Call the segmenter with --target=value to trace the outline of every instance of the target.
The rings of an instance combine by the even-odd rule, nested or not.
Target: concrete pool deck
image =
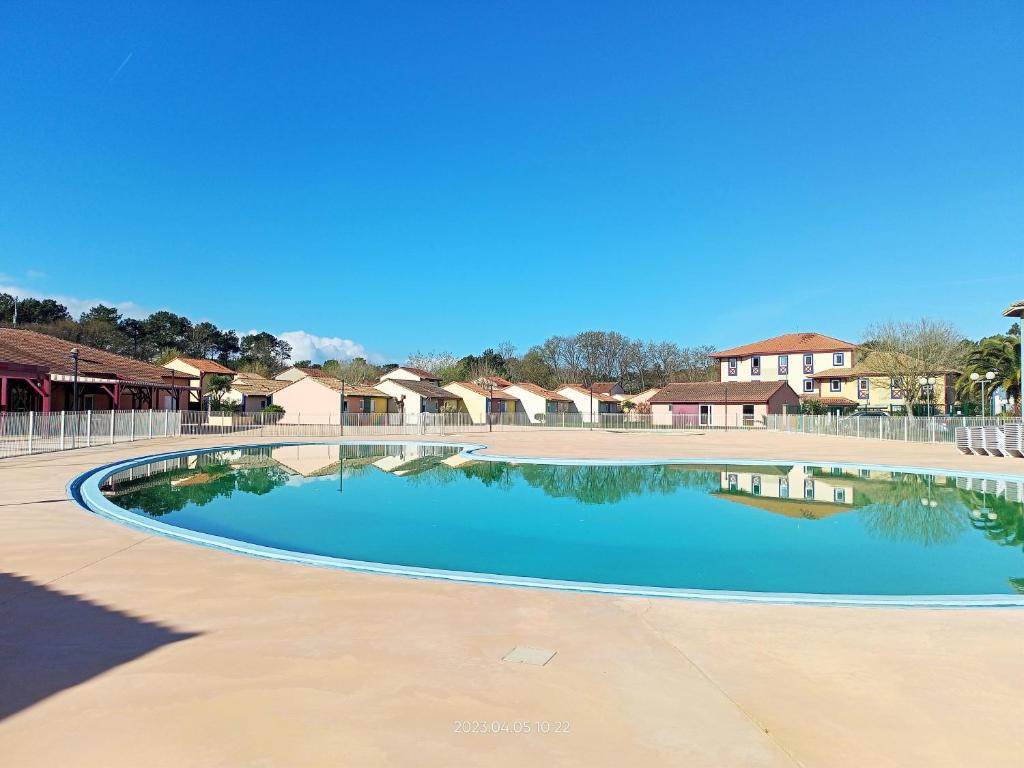
[[[251,441],[236,436],[151,441],[0,461],[0,721],[0,760],[4,766],[438,766],[607,765],[678,766],[1018,766],[1021,754],[1013,739],[1022,699],[1024,611],[1012,609],[923,610],[722,604],[491,587],[334,571],[248,558],[149,535],[94,516],[64,498],[67,481],[89,468],[134,456]],[[1024,474],[1024,460],[960,456],[953,447],[774,434],[620,434],[582,431],[473,434],[422,438],[487,444],[489,453],[567,458],[751,458],[927,466],[951,470]],[[516,645],[558,651],[545,667],[501,661]],[[461,721],[531,725],[532,733],[457,733]]]

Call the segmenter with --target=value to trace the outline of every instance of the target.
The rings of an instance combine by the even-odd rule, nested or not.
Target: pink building
[[[653,424],[657,426],[698,426],[721,427],[755,423],[766,415],[799,410],[799,396],[786,381],[759,382],[702,382],[669,384],[650,399]]]

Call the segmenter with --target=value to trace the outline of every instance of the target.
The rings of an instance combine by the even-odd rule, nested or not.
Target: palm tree
[[[995,372],[994,386],[1002,387],[1014,400],[1016,413],[1020,414],[1021,380],[1020,336],[1007,334],[988,337],[981,340],[969,356],[957,386],[960,395],[965,399],[971,399],[977,388],[970,379],[970,374],[976,372],[983,377],[988,370]]]

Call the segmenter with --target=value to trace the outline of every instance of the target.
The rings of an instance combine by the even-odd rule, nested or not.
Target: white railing
[[[676,414],[672,416],[630,413],[590,414],[559,412],[544,414],[542,419],[522,413],[473,416],[465,413],[377,414],[346,413],[340,425],[337,414],[208,413],[204,411],[95,411],[91,412],[0,413],[0,458],[157,438],[184,436],[244,435],[250,437],[310,437],[447,435],[530,430],[684,431],[769,431],[878,440],[917,442],[954,443],[957,429],[1021,423],[994,418],[962,417],[919,417],[813,416],[796,414],[757,416],[730,415],[729,424],[704,424],[698,415]]]
[[[849,415],[851,416],[784,414],[777,414],[764,417],[765,428],[773,431],[877,440],[889,440],[926,443],[955,443],[957,428],[992,426],[1014,423],[1002,418],[941,416],[925,417]]]
[[[144,411],[17,412],[0,412],[0,458],[50,452],[154,438],[178,436],[181,432],[181,412],[168,410],[162,411]]]

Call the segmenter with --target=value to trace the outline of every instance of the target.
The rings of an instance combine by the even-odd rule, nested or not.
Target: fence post
[[[34,411],[29,411],[28,432],[28,454],[31,455],[33,451],[34,420]]]
[[[909,416],[904,416],[904,438],[905,442],[909,440]]]
[[[130,421],[131,419],[130,429],[129,440],[134,442],[135,438],[135,420],[136,422],[135,413],[135,409],[131,409],[130,414]]]
[[[148,438],[152,440],[153,434],[153,411],[152,406],[149,410],[148,427]]]
[[[86,416],[87,420],[86,427],[87,447],[91,447],[91,439],[92,411],[88,409]]]
[[[60,427],[60,435],[59,450],[63,451],[65,448],[65,433],[66,411],[62,410],[61,412]]]
[[[170,410],[164,410],[165,416],[163,430],[163,437],[169,436],[169,416]]]
[[[110,444],[113,445],[115,441],[115,433],[116,415],[117,411],[112,409],[110,412]]]

